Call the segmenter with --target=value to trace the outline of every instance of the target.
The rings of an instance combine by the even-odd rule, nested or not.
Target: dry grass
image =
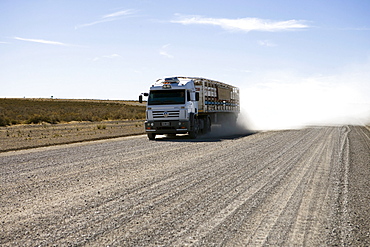
[[[41,124],[13,125],[12,126],[0,127],[0,152],[30,148],[78,142],[111,138],[134,135],[144,134],[143,120],[116,120],[112,121],[92,122],[77,122],[54,124],[43,123]]]
[[[122,120],[145,119],[145,105],[134,101],[121,101],[99,100],[74,100],[52,99],[0,99],[0,126],[4,126],[20,124],[35,124],[44,122],[53,124],[66,122],[79,121],[89,121],[91,122],[107,120]]]

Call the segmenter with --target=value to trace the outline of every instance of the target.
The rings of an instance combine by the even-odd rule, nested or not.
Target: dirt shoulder
[[[133,135],[142,134],[144,133],[143,120],[118,120],[114,121],[90,122],[75,122],[71,123],[49,124],[44,123],[42,124],[18,125],[4,127],[0,127],[0,152],[46,146],[78,142],[111,138]]]

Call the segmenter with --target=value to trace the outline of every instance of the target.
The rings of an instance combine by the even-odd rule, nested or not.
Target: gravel
[[[193,141],[184,136],[173,138],[160,138],[150,142],[145,135],[0,153],[1,188],[0,193],[0,246],[74,246],[78,245],[111,246],[229,246],[370,246],[370,209],[369,181],[370,174],[370,131],[363,126],[337,126],[333,127],[313,127],[297,130],[274,131],[228,136],[201,137]]]

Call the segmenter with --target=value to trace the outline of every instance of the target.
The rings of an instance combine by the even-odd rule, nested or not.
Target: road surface
[[[219,137],[205,137],[193,140],[182,137],[175,139],[166,138],[150,141],[144,136],[139,136],[2,153],[0,157],[1,190],[0,195],[0,246],[11,246],[199,246],[370,246],[370,192],[370,131],[364,127],[354,126],[333,127],[315,127],[298,130],[272,131],[246,135]]]

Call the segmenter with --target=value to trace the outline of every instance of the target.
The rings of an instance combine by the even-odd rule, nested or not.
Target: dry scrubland
[[[40,99],[0,99],[0,151],[6,151],[34,147],[53,145],[58,144],[101,139],[144,133],[143,124],[143,120],[145,117],[145,104],[140,104],[134,101],[85,100]]]
[[[145,119],[145,107],[137,102],[131,101],[88,100],[74,100],[52,99],[0,99],[0,126],[4,126],[18,124],[36,124],[44,122],[52,124],[75,121],[92,121],[115,120],[138,119]]]

